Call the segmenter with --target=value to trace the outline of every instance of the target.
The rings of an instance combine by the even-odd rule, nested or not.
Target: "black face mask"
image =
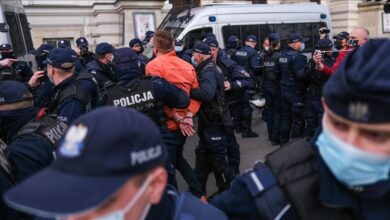
[[[15,110],[1,111],[0,114],[0,122],[1,120],[0,129],[0,138],[6,142],[7,143],[8,143],[14,134],[25,124],[32,119],[35,114],[35,111],[33,107],[29,107],[27,108]]]
[[[15,53],[13,52],[1,52],[1,59],[8,59],[6,58],[16,59]]]

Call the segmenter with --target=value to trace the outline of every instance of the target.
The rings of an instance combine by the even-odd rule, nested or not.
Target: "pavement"
[[[240,146],[241,155],[240,172],[242,173],[246,170],[253,167],[256,161],[263,160],[266,155],[274,150],[278,149],[278,146],[272,146],[268,140],[268,136],[266,127],[266,123],[261,119],[261,110],[255,110],[253,113],[252,125],[252,129],[259,134],[259,138],[242,138],[240,133],[235,135]],[[184,156],[192,167],[195,168],[195,149],[198,143],[198,138],[196,134],[193,136],[188,138],[186,143],[184,147]],[[210,195],[218,190],[215,184],[215,179],[213,174],[210,174],[207,185],[207,195]],[[181,191],[187,191],[188,187],[179,172],[177,172],[177,179],[180,192]]]

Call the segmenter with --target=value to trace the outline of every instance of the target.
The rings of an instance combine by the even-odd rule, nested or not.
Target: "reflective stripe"
[[[286,212],[291,208],[291,205],[289,204],[285,206],[281,211],[282,212],[278,212],[280,213],[275,217],[275,220],[277,220],[281,219]]]
[[[255,172],[252,172],[250,175],[253,181],[257,187],[260,192],[264,189],[264,187],[258,178]]]

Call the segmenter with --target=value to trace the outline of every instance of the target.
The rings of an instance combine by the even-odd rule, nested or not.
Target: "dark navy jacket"
[[[253,48],[247,45],[236,52],[236,57],[235,55],[238,64],[242,66],[252,75],[253,75],[257,74],[260,70],[261,65],[260,62],[260,57],[257,51]]]
[[[190,95],[190,97],[196,100],[203,102],[209,102],[213,101],[214,97],[215,97],[217,90],[220,86],[220,80],[218,80],[216,70],[215,70],[211,68],[206,68],[207,65],[212,62],[210,58],[200,64],[196,69],[197,75],[198,73],[199,83],[199,88],[197,89],[191,90]]]
[[[99,89],[103,88],[104,84],[110,82],[116,82],[117,80],[114,72],[114,68],[112,64],[107,64],[107,65],[102,63],[97,59],[95,58],[94,60],[87,64],[87,68],[89,72],[93,74],[97,81],[99,86]]]
[[[294,49],[290,47],[285,53],[283,53],[279,59],[280,70],[281,74],[281,80],[280,82],[282,90],[290,90],[300,94],[304,92],[305,88],[306,72],[305,70],[307,61],[307,57],[301,53],[294,50]]]

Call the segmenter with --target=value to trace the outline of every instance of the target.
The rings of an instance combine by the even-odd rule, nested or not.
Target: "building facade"
[[[390,14],[389,15],[383,13],[383,6],[386,0],[65,0],[48,1],[46,0],[23,0],[24,7],[31,25],[33,40],[35,47],[39,46],[42,43],[47,43],[55,45],[58,40],[63,39],[68,39],[74,44],[75,39],[81,36],[86,37],[92,46],[100,42],[106,41],[118,46],[124,46],[128,45],[129,40],[135,37],[143,39],[145,32],[149,30],[155,30],[172,7],[176,8],[189,5],[190,4],[194,7],[215,3],[254,4],[272,4],[305,3],[312,2],[327,5],[330,11],[334,33],[345,31],[349,31],[356,27],[366,27],[370,32],[372,37],[390,37]]]

